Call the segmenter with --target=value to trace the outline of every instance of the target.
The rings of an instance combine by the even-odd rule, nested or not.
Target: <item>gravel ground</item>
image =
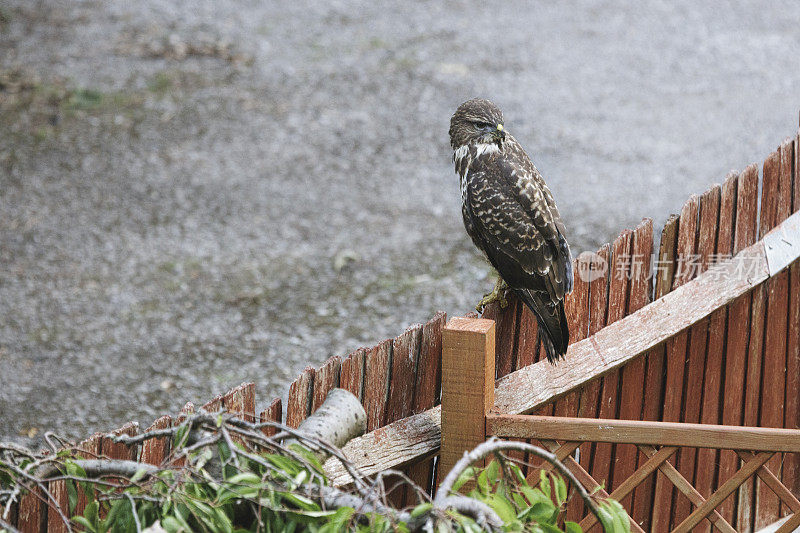
[[[452,169],[447,134],[449,117],[461,101],[478,95],[492,98],[505,111],[507,128],[524,144],[547,178],[560,205],[574,250],[592,249],[649,215],[659,225],[693,192],[701,192],[731,169],[761,160],[796,128],[800,97],[800,6],[768,2],[715,3],[673,2],[630,10],[627,2],[562,2],[532,7],[527,2],[357,2],[117,0],[0,0],[0,405],[0,437],[31,443],[49,429],[74,438],[136,420],[145,423],[190,401],[201,402],[247,379],[257,382],[260,400],[279,394],[302,367],[401,332],[407,324],[426,320],[438,308],[454,314],[468,310],[493,283],[461,227],[457,180]]]

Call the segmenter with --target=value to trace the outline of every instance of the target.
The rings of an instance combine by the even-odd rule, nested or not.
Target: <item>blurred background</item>
[[[688,197],[723,179],[727,171],[761,160],[796,128],[800,103],[800,6],[772,2],[656,3],[650,7],[618,1],[513,2],[235,1],[117,0],[0,0],[0,438],[26,442],[51,429],[72,438],[177,411],[187,400],[201,403],[241,382],[256,381],[260,399],[280,394],[304,366],[396,334],[440,309],[456,315],[469,311],[494,281],[463,230],[447,132],[451,114],[464,99],[488,96],[506,112],[506,127],[522,143],[550,184],[566,223],[573,253],[595,248],[650,215],[658,228]]]

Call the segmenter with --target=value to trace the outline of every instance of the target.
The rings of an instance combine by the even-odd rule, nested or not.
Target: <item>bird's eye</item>
[[[489,123],[483,122],[476,122],[474,123],[477,129],[484,129],[491,128],[491,126]]]

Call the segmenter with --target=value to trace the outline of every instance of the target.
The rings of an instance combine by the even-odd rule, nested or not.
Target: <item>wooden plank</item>
[[[662,412],[662,421],[677,422],[681,419],[689,344],[689,331],[683,331],[667,341],[665,348],[666,369],[664,406]],[[675,261],[675,271],[673,283],[673,290],[683,285],[694,277],[695,260],[694,259],[698,232],[697,223],[699,208],[699,198],[693,194],[684,205],[679,219]],[[676,505],[673,500],[673,489],[664,477],[659,475],[656,479],[654,495],[654,510],[653,531],[660,533],[669,530],[670,517],[676,509]],[[677,455],[680,462],[680,450]]]
[[[634,231],[632,239],[631,259],[629,273],[629,291],[627,313],[634,312],[642,308],[648,303],[650,295],[650,280],[653,243],[652,220],[646,218]],[[621,369],[621,387],[619,393],[619,419],[642,420],[644,398],[647,393],[645,389],[645,377],[647,361],[646,356],[635,359]],[[611,488],[615,490],[622,483],[631,477],[636,469],[640,459],[637,446],[623,444],[616,447],[612,479],[614,480]],[[620,502],[626,509],[632,509],[632,492]]]
[[[760,420],[759,425],[770,427],[783,427],[784,410],[784,398],[786,382],[786,344],[788,301],[788,272],[784,271],[765,283],[766,309],[765,336],[761,393]],[[766,201],[767,207],[774,207],[774,212],[765,214],[762,212],[761,221],[767,225],[761,227],[762,234],[784,220],[791,209],[791,170],[787,168],[788,177],[782,171],[780,150],[771,154],[764,163],[763,170],[762,209]],[[780,501],[773,492],[766,488],[761,481],[756,480],[757,508],[754,528],[760,529],[772,523],[780,517]],[[782,456],[777,455],[768,462],[768,467],[780,477],[781,473]]]
[[[588,337],[589,315],[589,278],[583,275],[580,262],[576,259],[573,263],[574,286],[572,293],[568,295],[565,301],[565,309],[570,331],[570,342],[574,343]],[[568,416],[573,417],[578,416],[581,396],[581,390],[575,390],[556,402],[553,413],[557,416]],[[574,520],[578,519],[583,507],[582,500],[575,493],[575,488],[569,485],[569,498],[565,515],[567,520]],[[591,444],[587,444],[584,449],[591,450]]]
[[[665,346],[660,346],[648,352],[645,356],[647,360],[645,382],[645,390],[649,393],[645,395],[642,413],[642,420],[656,421],[661,419],[664,400],[664,385],[666,373],[665,362]],[[675,254],[677,243],[677,228],[679,219],[677,215],[670,215],[663,229],[660,242],[657,263],[653,268],[655,275],[655,280],[653,294],[653,300],[660,298],[671,291],[675,267]],[[634,491],[631,518],[645,530],[649,530],[654,509],[653,501],[656,478],[659,474],[648,478]]]
[[[141,462],[154,465],[161,465],[168,456],[171,445],[171,440],[167,437],[160,437],[149,439],[141,444],[142,449],[140,460]],[[169,428],[172,424],[172,419],[168,414],[155,420],[145,432]]]
[[[442,435],[439,474],[447,473],[463,455],[464,451],[470,450],[485,440],[485,416],[494,405],[495,339],[494,322],[489,320],[452,318],[443,331],[442,380]]]
[[[282,419],[282,402],[281,398],[274,398],[267,408],[261,411],[259,415],[259,422],[273,421],[280,423]],[[278,429],[275,427],[264,426],[261,431],[267,436],[270,437],[278,433]]]
[[[800,513],[796,513],[783,523],[774,533],[794,533],[800,526]]]
[[[610,274],[609,269],[609,261],[611,253],[611,244],[604,244],[588,262],[590,266],[589,270],[591,277],[589,283],[590,302],[589,317],[589,336],[594,335],[606,325],[608,309],[608,291]],[[579,409],[579,416],[590,418],[598,416],[602,383],[602,379],[595,379],[582,388]],[[593,460],[595,447],[595,443],[588,443],[580,448],[580,465],[588,472],[592,471]]]
[[[487,414],[487,434],[504,437],[548,439],[557,439],[571,441],[583,441],[642,444],[647,445],[783,452],[800,452],[800,430],[791,430],[783,428],[771,428],[664,422],[629,420],[547,417],[531,415],[497,414]]]
[[[502,308],[499,302],[493,302],[483,311],[482,318],[495,321],[496,337],[495,341],[496,349],[496,360],[495,364],[496,378],[504,376],[511,372],[513,368],[517,343],[517,336],[520,306],[518,304],[518,298],[509,291],[506,296],[507,306]]]
[[[692,326],[689,331],[689,337],[682,406],[680,414],[682,422],[699,423],[700,415],[708,336],[709,320],[702,320]],[[715,185],[701,196],[699,206],[699,219],[697,233],[698,243],[692,260],[696,264],[689,275],[691,280],[704,271],[707,267],[715,251],[721,189],[719,185]],[[695,481],[695,465],[698,451],[692,449],[681,449],[678,455],[677,468],[692,485]],[[686,499],[680,498],[675,501],[673,512],[673,523],[680,523],[690,512],[690,502]]]
[[[76,447],[77,452],[76,456],[80,458],[93,459],[98,458],[100,454],[100,448],[102,440],[102,434],[96,432],[95,434],[81,442]],[[85,509],[87,503],[87,499],[82,489],[78,486],[78,496],[76,508],[74,514],[82,515]]]
[[[392,349],[391,371],[386,412],[382,426],[412,414],[415,383],[415,373],[422,335],[422,325],[418,324],[408,328],[405,332],[393,340]]]
[[[245,421],[252,422],[255,420],[255,384],[251,382],[242,384],[227,392],[222,398],[222,405],[226,412],[233,414]]]
[[[365,385],[363,402],[367,415],[367,431],[373,431],[382,425],[385,415],[389,384],[389,372],[391,361],[392,340],[390,339],[382,342],[368,351],[365,357]]]
[[[612,245],[612,249],[608,299],[607,323],[612,324],[624,317],[627,313],[632,235],[631,230],[625,230],[617,238]],[[620,381],[620,370],[614,370],[605,375],[602,380],[598,417],[603,418],[617,418]],[[598,442],[595,446],[592,468],[590,472],[593,478],[602,483],[611,490],[613,482],[615,446]]]
[[[416,377],[416,384],[413,410],[414,414],[421,413],[437,404],[440,392],[442,355],[442,333],[446,320],[446,313],[438,312],[423,328]],[[434,458],[430,458],[419,462],[411,466],[406,473],[410,479],[425,490],[431,493],[433,489]],[[405,506],[413,506],[418,503],[410,490],[406,496]]]
[[[728,323],[736,327],[729,327],[726,333],[725,368],[723,389],[722,424],[727,425],[743,425],[744,396],[747,361],[747,351],[750,321],[751,294],[746,294],[730,304]],[[754,244],[757,228],[756,224],[758,177],[758,168],[751,164],[737,177],[737,185],[733,248],[734,254]],[[721,451],[717,487],[723,483],[735,473],[739,465],[739,458],[731,451]],[[728,522],[734,523],[738,495],[734,494],[721,504],[719,511]]]
[[[708,340],[700,419],[703,424],[721,424],[720,406],[723,396],[722,384],[724,365],[725,336],[727,329],[727,308],[722,308],[712,314],[709,321]],[[721,189],[719,216],[715,253],[717,258],[724,258],[732,254],[735,213],[737,175],[731,172],[726,179]],[[720,453],[716,450],[702,449],[697,452],[697,470],[694,486],[705,498],[709,497],[714,488],[715,468],[706,468],[702,465],[720,465]],[[726,518],[729,522],[732,518],[730,514]]]
[[[363,395],[365,367],[364,369],[366,349],[360,348],[349,355],[341,362],[340,378],[340,382],[339,386],[351,392],[363,402]]]
[[[45,531],[48,525],[47,514],[47,504],[43,501],[44,495],[40,489],[36,489],[35,491],[29,492],[20,498],[17,522],[17,527],[21,533],[38,533],[41,531]]]
[[[789,282],[789,303],[787,341],[787,375],[784,416],[784,428],[800,428],[800,395],[793,392],[800,389],[800,263],[795,263],[790,267]],[[800,207],[800,133],[795,138],[792,148],[792,176],[793,180],[792,195],[792,213],[797,212]],[[795,493],[800,494],[800,457],[797,453],[785,456],[783,475],[783,481],[786,486]],[[788,155],[788,148],[782,155],[782,164],[784,155]]]
[[[415,392],[415,374],[422,335],[422,324],[417,324],[406,329],[404,333],[393,340],[389,389],[383,426],[413,414],[413,400]],[[385,486],[393,489],[388,495],[390,503],[396,507],[403,507],[406,495],[406,486],[395,486],[402,481],[394,477],[385,481]]]
[[[297,428],[300,424],[310,413],[311,404],[313,396],[313,385],[314,377],[316,372],[314,367],[308,366],[301,373],[290,386],[287,397],[286,418],[286,425],[293,428]]]
[[[315,412],[322,404],[331,390],[339,386],[341,366],[341,358],[338,356],[331,356],[316,372],[314,378],[313,397],[311,413]]]
[[[741,483],[755,473],[773,454],[772,452],[761,452],[755,457],[743,465],[741,469],[718,489],[710,498],[696,508],[695,511],[675,528],[673,533],[688,533],[717,507],[728,495],[732,494]]]

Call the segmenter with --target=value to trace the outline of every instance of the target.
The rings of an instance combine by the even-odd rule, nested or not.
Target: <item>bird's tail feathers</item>
[[[517,295],[536,316],[542,342],[544,346],[547,358],[550,363],[555,363],[566,354],[569,341],[569,332],[563,302],[553,305],[549,305],[541,300],[535,293],[526,289],[515,289],[514,291]]]

